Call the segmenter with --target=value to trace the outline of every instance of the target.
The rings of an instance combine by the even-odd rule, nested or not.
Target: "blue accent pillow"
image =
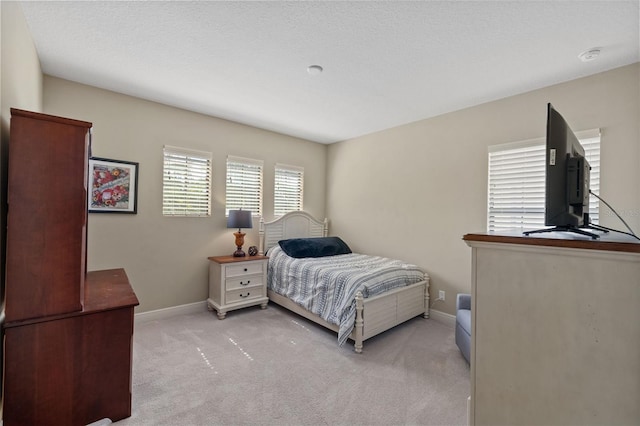
[[[283,240],[278,242],[282,250],[290,257],[298,258],[321,257],[353,253],[348,245],[338,237],[317,237],[315,238],[299,238]]]

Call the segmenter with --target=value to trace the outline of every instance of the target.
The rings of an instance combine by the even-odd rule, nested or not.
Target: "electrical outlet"
[[[443,301],[445,301],[445,292],[444,290],[440,290],[439,293],[439,299]]]

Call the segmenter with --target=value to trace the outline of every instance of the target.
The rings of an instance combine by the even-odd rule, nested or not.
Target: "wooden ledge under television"
[[[512,232],[488,233],[470,233],[463,236],[463,241],[527,245],[545,247],[554,247],[609,251],[636,253],[640,253],[640,241],[629,235],[612,232],[600,234],[600,238],[597,240],[575,234],[558,232],[551,232],[547,234],[536,234],[536,236],[525,236],[520,232],[514,231]]]

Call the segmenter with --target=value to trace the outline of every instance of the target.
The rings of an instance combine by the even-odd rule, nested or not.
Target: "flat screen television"
[[[531,231],[524,231],[525,235],[542,232],[571,232],[589,236],[595,240],[600,236],[585,229],[601,230],[596,226],[590,226],[588,213],[589,199],[590,166],[585,156],[585,152],[579,141],[561,114],[549,103],[547,108],[545,187],[545,226],[554,227]]]

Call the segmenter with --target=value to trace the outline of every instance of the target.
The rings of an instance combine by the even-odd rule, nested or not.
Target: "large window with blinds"
[[[303,210],[303,187],[304,169],[301,167],[282,164],[276,164],[275,169],[274,202],[274,216],[281,216],[292,211],[299,211]]]
[[[163,216],[210,216],[211,174],[212,153],[170,146],[164,146],[163,153]]]
[[[544,228],[545,190],[545,138],[498,145],[489,147],[488,163],[488,215],[487,228],[489,232],[511,229],[523,230]],[[598,129],[575,133],[585,151],[585,156],[591,167],[590,178],[590,190],[599,195],[600,177],[600,131]],[[596,197],[590,196],[589,209],[591,222],[597,224],[599,220],[599,203]]]
[[[237,210],[239,209],[252,211],[252,215],[262,215],[263,168],[263,161],[241,157],[229,156],[227,159],[226,184],[226,216],[230,210]]]

